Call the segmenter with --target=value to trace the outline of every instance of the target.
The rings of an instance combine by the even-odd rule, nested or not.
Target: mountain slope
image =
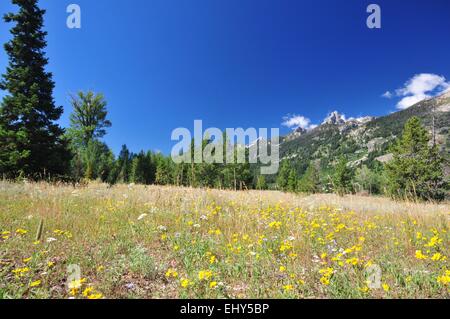
[[[400,135],[407,120],[413,116],[418,116],[431,134],[433,125],[433,112],[434,117],[436,140],[440,146],[445,159],[450,160],[450,92],[438,97],[422,101],[407,109],[378,118],[370,117],[346,120],[340,113],[334,112],[319,126],[309,131],[299,129],[281,139],[280,150],[281,159],[289,160],[300,174],[305,170],[310,161],[314,160],[319,161],[322,169],[329,169],[339,156],[346,155],[354,166],[365,164],[370,166],[379,161],[384,161],[390,157],[386,156],[388,147],[396,137]]]

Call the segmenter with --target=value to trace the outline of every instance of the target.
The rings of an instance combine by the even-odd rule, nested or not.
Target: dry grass
[[[395,202],[385,198],[325,195],[301,196],[276,192],[239,192],[169,187],[120,185],[110,188],[102,184],[92,184],[84,188],[27,183],[15,184],[0,182],[0,298],[97,298],[103,296],[109,298],[340,298],[405,298],[409,297],[448,298],[450,273],[448,266],[450,205]],[[79,265],[82,282],[73,281],[66,269],[70,265]],[[379,287],[368,271],[376,269],[380,269]],[[38,243],[35,238],[41,219],[45,223]],[[66,286],[72,282],[71,290]]]

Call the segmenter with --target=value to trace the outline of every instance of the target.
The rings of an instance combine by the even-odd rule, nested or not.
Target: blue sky
[[[49,69],[54,73],[56,102],[66,109],[60,125],[67,126],[70,112],[69,93],[90,89],[104,94],[108,102],[109,116],[113,124],[105,139],[116,153],[125,142],[133,151],[152,149],[168,153],[175,143],[170,139],[172,130],[178,127],[193,129],[193,120],[202,119],[205,127],[280,127],[282,135],[291,129],[281,125],[287,114],[307,117],[312,124],[320,123],[329,111],[337,110],[351,117],[386,114],[396,110],[399,102],[436,94],[448,87],[450,75],[450,0],[411,1],[315,0],[74,0],[41,0],[40,5],[47,10],[45,29],[49,32],[47,54],[50,60]],[[66,27],[66,7],[71,3],[78,3],[82,11],[82,28],[74,31]],[[366,25],[366,7],[371,3],[380,4],[382,12],[382,29],[368,29]],[[9,39],[8,25],[2,21],[0,25],[0,43]],[[4,51],[0,49],[0,72],[4,72],[8,60]],[[15,8],[6,0],[1,0],[0,14]],[[388,90],[391,94],[390,98],[381,97]],[[417,77],[405,85],[407,81],[420,74],[428,74]]]

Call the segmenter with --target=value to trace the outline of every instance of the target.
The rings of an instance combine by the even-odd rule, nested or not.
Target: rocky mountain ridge
[[[321,166],[325,169],[333,164],[340,155],[346,155],[354,166],[365,164],[371,166],[375,161],[382,162],[389,160],[388,148],[394,139],[400,135],[407,120],[413,116],[418,116],[431,134],[433,130],[433,122],[437,142],[445,159],[450,160],[450,91],[442,95],[422,101],[405,110],[398,111],[381,117],[373,117],[369,116],[358,118],[347,118],[337,111],[331,112],[324,120],[321,125],[308,130],[299,127],[289,134],[280,139],[280,153],[281,159],[290,160],[300,173],[305,170],[310,161],[319,161]]]

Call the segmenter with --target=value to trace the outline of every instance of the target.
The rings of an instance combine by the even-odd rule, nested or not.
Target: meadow
[[[89,184],[83,188],[42,183],[16,183],[0,182],[0,298],[246,298],[448,298],[450,294],[449,239],[450,205],[398,202],[380,197],[321,195],[299,195],[268,191],[251,191],[241,192],[154,186]],[[78,266],[81,272],[77,279],[70,276]]]

